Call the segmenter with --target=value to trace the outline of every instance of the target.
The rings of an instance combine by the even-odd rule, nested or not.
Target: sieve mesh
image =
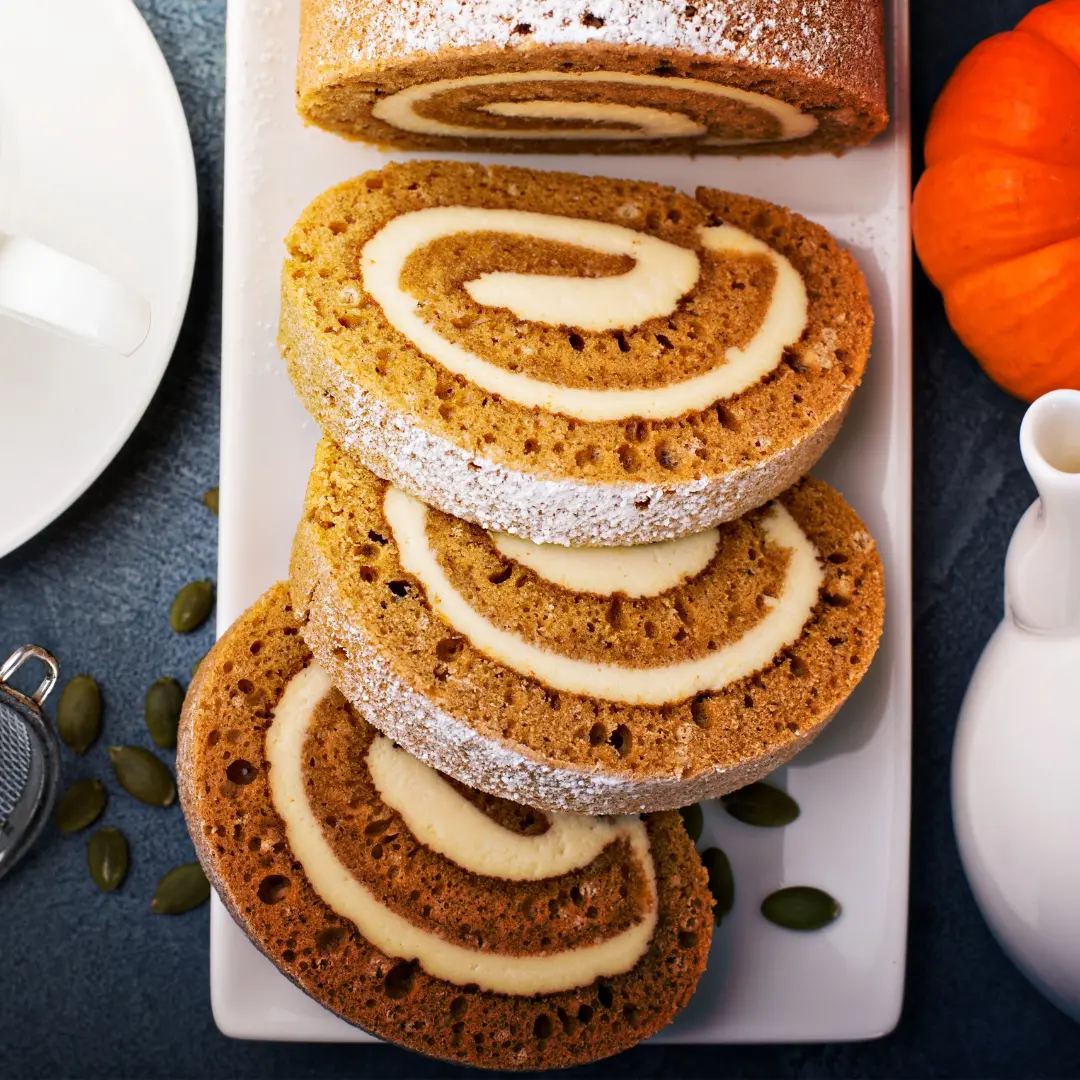
[[[59,676],[59,665],[49,652],[37,645],[24,645],[0,663],[0,879],[8,872],[34,843],[51,811],[60,777],[60,749],[55,729],[42,714],[41,706],[55,686]],[[30,659],[45,667],[45,677],[32,695],[28,696],[14,689],[8,680]]]
[[[0,831],[6,827],[24,791],[31,769],[32,750],[30,736],[25,722],[18,713],[0,701]]]

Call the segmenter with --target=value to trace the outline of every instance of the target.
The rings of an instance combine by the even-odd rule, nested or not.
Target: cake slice
[[[711,939],[712,903],[704,870],[677,813],[600,819],[545,813],[481,794],[438,775],[365,723],[336,690],[305,646],[285,585],[277,585],[237,621],[200,666],[185,703],[178,752],[178,778],[183,808],[201,863],[232,916],[261,951],[302,990],[349,1022],[412,1050],[470,1065],[501,1069],[540,1069],[575,1065],[619,1052],[660,1029],[687,1003],[704,969]]]
[[[303,0],[297,87],[299,111],[305,120],[347,137],[409,149],[500,152],[701,153],[803,153],[840,150],[867,142],[887,125],[882,0],[838,0],[809,4],[793,0],[546,0],[420,0],[408,4],[371,0]]]
[[[882,568],[875,544],[853,510],[826,484],[807,478],[764,508],[704,533],[654,545],[609,549],[538,545],[454,519],[381,480],[325,440],[318,449],[291,561],[292,596],[304,637],[322,667],[365,719],[430,766],[480,790],[542,808],[596,814],[665,810],[723,794],[760,779],[793,756],[823,730],[868,669],[881,635],[884,603]]]
[[[676,538],[738,517],[779,494],[810,469],[836,435],[868,360],[873,320],[864,279],[856,263],[821,227],[783,208],[754,198],[702,189],[693,197],[650,183],[443,161],[392,164],[323,193],[308,207],[288,237],[279,339],[295,388],[328,435],[378,475],[453,516],[540,542],[579,545],[629,545]]]

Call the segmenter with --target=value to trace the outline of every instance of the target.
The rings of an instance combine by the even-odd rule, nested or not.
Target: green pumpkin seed
[[[159,678],[147,692],[144,705],[145,720],[147,728],[155,745],[165,749],[175,748],[177,741],[177,731],[185,693],[175,678]]]
[[[715,923],[719,925],[723,919],[733,908],[735,896],[735,885],[730,860],[720,848],[710,848],[700,855],[708,875],[709,887],[715,901],[714,912]]]
[[[757,782],[724,796],[720,799],[728,813],[742,823],[759,827],[779,827],[789,824],[798,818],[800,811],[797,802],[784,791],[765,783]]]
[[[191,633],[204,623],[213,608],[214,592],[212,581],[202,580],[189,583],[179,590],[174,599],[170,613],[170,624],[173,630],[180,633]]]
[[[58,801],[55,813],[56,824],[63,833],[69,835],[86,828],[99,818],[107,804],[107,793],[103,784],[95,779],[86,779],[72,784]]]
[[[109,757],[118,781],[127,792],[146,804],[165,807],[172,804],[176,796],[176,787],[171,771],[153,754],[144,748],[135,746],[109,747]]]
[[[83,754],[99,735],[101,727],[102,701],[100,689],[96,681],[89,675],[77,675],[68,681],[61,694],[57,708],[57,728],[65,744],[76,754]]]
[[[128,844],[123,834],[115,828],[107,827],[99,830],[91,837],[88,846],[88,866],[91,877],[100,890],[107,892],[114,891],[122,882],[128,869]]]
[[[210,885],[199,863],[194,862],[179,866],[169,871],[160,879],[150,906],[153,912],[161,914],[182,914],[204,903],[210,895]]]
[[[678,809],[686,830],[692,842],[696,843],[700,839],[703,829],[703,812],[700,804],[695,803]]]
[[[198,658],[193,664],[191,670],[191,678],[194,679],[203,661],[208,654],[205,654]]]
[[[217,516],[219,512],[219,488],[215,486],[204,493],[202,500],[207,509],[213,514]]]
[[[841,914],[841,905],[831,896],[819,888],[808,886],[792,886],[777,891],[766,897],[761,906],[761,912],[768,920],[779,926],[796,931],[810,931],[819,929],[833,922]]]

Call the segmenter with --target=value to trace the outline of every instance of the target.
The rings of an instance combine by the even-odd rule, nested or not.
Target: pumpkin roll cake
[[[539,542],[578,545],[630,545],[676,538],[734,519],[774,498],[809,470],[836,435],[868,360],[873,322],[865,281],[855,261],[823,228],[782,207],[746,196],[699,188],[695,197],[652,183],[442,161],[392,164],[331,189],[311,203],[288,236],[279,339],[295,388],[328,435],[374,473],[450,515]]]
[[[873,539],[842,497],[822,482],[807,478],[766,506],[738,520],[678,540],[627,548],[574,548],[537,544],[454,519],[380,479],[325,439],[318,449],[291,561],[292,595],[303,635],[318,661],[364,718],[428,765],[485,792],[546,809],[601,814],[666,810],[726,793],[762,778],[808,744],[828,723],[868,669],[883,628],[883,569]]]
[[[182,804],[200,860],[232,916],[260,950],[306,993],[351,1023],[409,1049],[470,1065],[504,1069],[564,1067],[623,1051],[667,1024],[690,999],[706,963],[714,918],[705,872],[677,813],[599,819],[533,810],[471,790],[433,771],[367,724],[335,689],[304,643],[285,585],[275,586],[235,623],[200,666],[185,703],[177,758]]]
[[[297,87],[299,111],[305,120],[346,137],[409,149],[503,152],[696,153],[803,153],[840,150],[867,142],[887,125],[882,0],[698,0],[446,0],[303,0]]]

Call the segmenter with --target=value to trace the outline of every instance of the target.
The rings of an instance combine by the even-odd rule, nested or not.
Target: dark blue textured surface
[[[910,953],[905,1011],[897,1032],[876,1043],[796,1047],[641,1049],[577,1074],[631,1077],[764,1076],[1080,1077],[1080,1030],[1040,998],[1005,959],[980,920],[964,881],[952,839],[948,798],[948,764],[954,721],[969,672],[999,616],[1002,559],[1013,525],[1033,496],[1015,446],[1023,406],[995,390],[953,338],[934,291],[920,277],[916,286],[916,681]],[[0,651],[34,640],[61,655],[67,672],[91,671],[105,686],[107,736],[81,760],[66,759],[67,778],[96,775],[111,781],[105,748],[108,742],[146,742],[141,698],[152,680],[165,673],[185,681],[192,663],[211,643],[210,625],[188,639],[170,633],[167,605],[179,584],[215,571],[215,521],[200,505],[202,490],[216,482],[217,456],[224,0],[137,0],[171,63],[191,125],[198,167],[202,220],[194,292],[178,350],[155,402],[129,443],[101,480],[60,521],[0,564]],[[144,808],[115,793],[105,821],[124,829],[132,843],[132,868],[121,892],[105,897],[92,888],[85,871],[85,837],[63,839],[52,828],[24,865],[0,886],[0,1077],[243,1077],[452,1076],[465,1072],[385,1047],[303,1047],[229,1042],[214,1029],[208,1001],[207,909],[174,919],[151,916],[147,903],[160,872],[192,855],[179,811]],[[918,132],[949,71],[977,40],[1011,25],[1030,7],[1024,0],[912,0],[914,118]]]

